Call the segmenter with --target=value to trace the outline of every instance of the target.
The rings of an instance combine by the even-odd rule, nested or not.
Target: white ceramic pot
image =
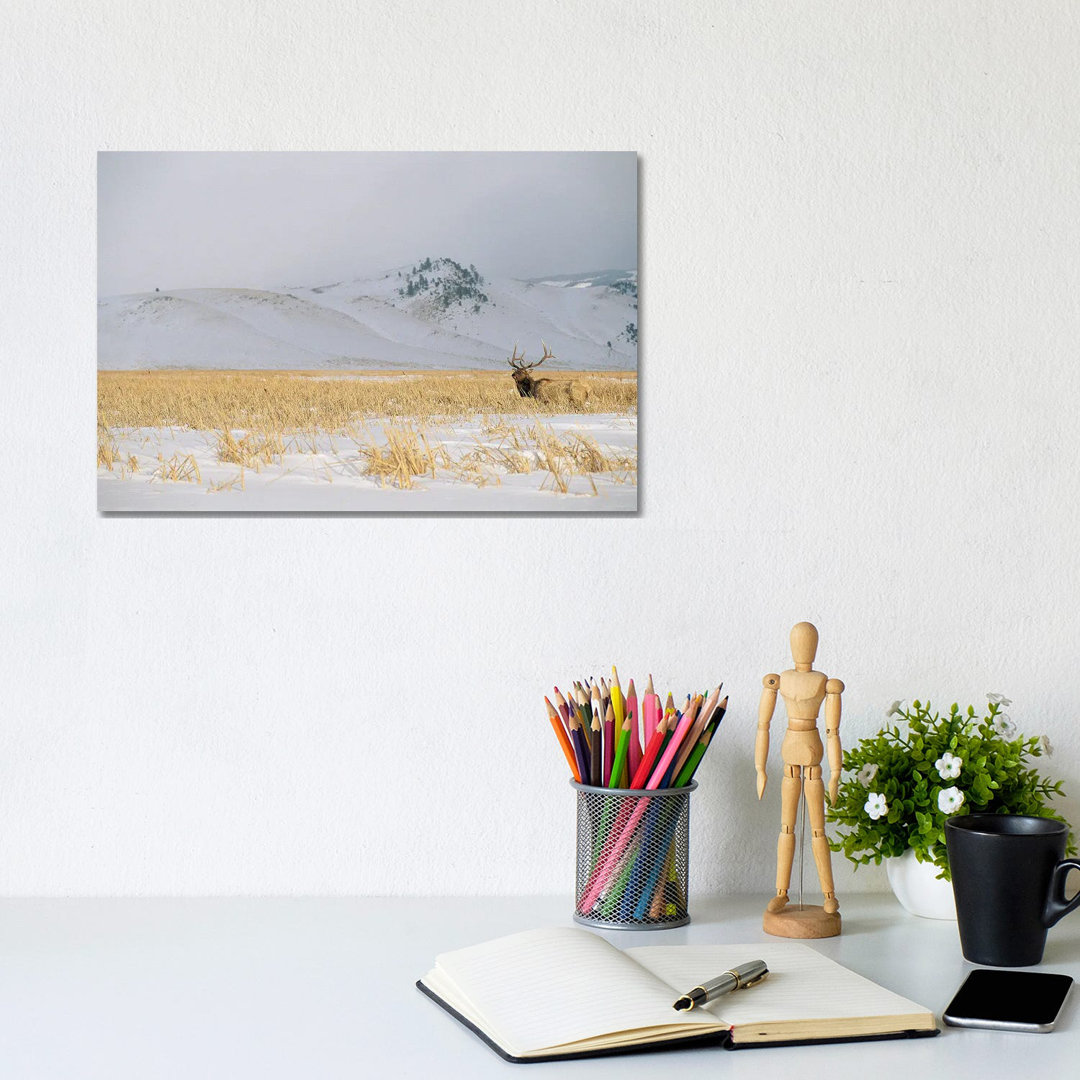
[[[951,883],[937,877],[938,869],[933,863],[918,861],[913,850],[908,849],[902,857],[885,859],[888,880],[896,897],[904,908],[916,916],[944,920],[956,920],[956,911]]]

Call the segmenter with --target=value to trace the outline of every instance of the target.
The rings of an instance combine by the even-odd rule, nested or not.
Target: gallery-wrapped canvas
[[[99,156],[99,237],[97,482],[99,511],[175,512],[634,511],[637,507],[637,157],[631,152],[440,152],[270,153],[102,152]]]

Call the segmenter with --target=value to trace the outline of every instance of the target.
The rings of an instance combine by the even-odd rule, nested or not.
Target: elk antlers
[[[541,359],[530,364],[524,364],[525,356],[523,352],[521,356],[517,355],[518,346],[515,342],[512,358],[507,361],[511,367],[518,371],[526,371],[540,365],[546,360],[555,358],[546,344],[542,339],[542,343],[544,350],[544,354]]]

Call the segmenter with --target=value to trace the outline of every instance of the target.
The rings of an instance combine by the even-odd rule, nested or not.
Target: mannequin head
[[[805,671],[811,670],[816,654],[818,643],[818,632],[814,625],[808,622],[800,622],[793,627],[790,636],[791,650],[796,670]]]

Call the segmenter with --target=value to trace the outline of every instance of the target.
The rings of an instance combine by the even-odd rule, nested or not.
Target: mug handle
[[[1080,860],[1066,859],[1057,863],[1052,873],[1049,892],[1044,908],[1042,921],[1047,928],[1052,927],[1065,915],[1080,906],[1080,889],[1070,900],[1065,897],[1065,885],[1068,872],[1073,869],[1080,871]]]

